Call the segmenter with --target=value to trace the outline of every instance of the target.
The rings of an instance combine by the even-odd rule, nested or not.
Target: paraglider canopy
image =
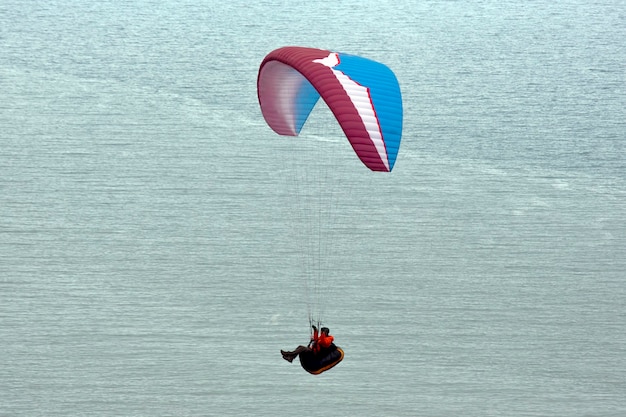
[[[261,63],[257,81],[257,91],[262,113],[269,126],[280,135],[298,135],[311,111],[321,96],[331,110],[360,160],[371,170],[389,172],[393,169],[399,149],[402,129],[402,103],[400,90],[396,77],[390,69],[381,63],[362,57],[313,48],[295,47],[283,47],[269,53]]]

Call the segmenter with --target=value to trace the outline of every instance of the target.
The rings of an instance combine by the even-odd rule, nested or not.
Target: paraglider
[[[358,56],[312,48],[290,46],[274,50],[265,57],[260,65],[257,81],[257,92],[261,111],[266,122],[279,135],[298,136],[320,96],[331,111],[360,161],[372,171],[391,172],[395,164],[400,144],[402,129],[402,102],[400,89],[394,73],[386,66],[378,62]],[[293,352],[280,351],[289,363],[298,355],[303,368],[313,374],[319,374],[338,364],[344,357],[344,351],[334,344],[327,328],[320,334],[313,325],[312,342],[306,347],[301,345]],[[314,322],[309,312],[310,325]]]
[[[316,375],[321,373],[337,365],[344,358],[344,353],[342,349],[338,347],[333,343],[334,337],[330,335],[328,327],[322,327],[319,332],[315,326],[312,326],[313,331],[313,335],[308,346],[298,346],[295,350],[290,352],[281,350],[282,357],[289,362],[293,361],[295,357],[299,357],[301,365],[307,372]]]

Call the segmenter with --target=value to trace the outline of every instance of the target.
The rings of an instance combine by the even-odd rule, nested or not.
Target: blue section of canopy
[[[397,79],[392,71],[386,66],[378,62],[358,56],[340,53],[340,63],[333,68],[342,72],[361,85],[368,88],[371,96],[373,106],[380,125],[388,155],[390,171],[393,167],[399,150],[402,132],[403,114],[401,91]]]

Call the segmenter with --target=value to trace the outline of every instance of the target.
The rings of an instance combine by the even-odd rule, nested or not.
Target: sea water
[[[625,4],[621,0],[514,1],[229,1],[48,2],[4,0],[0,12],[0,416],[297,416],[621,416],[626,414],[626,243]],[[405,126],[399,158],[392,174],[371,174],[343,147],[344,169],[355,189],[332,203],[339,214],[332,258],[325,275],[325,320],[347,357],[336,368],[316,377],[281,359],[279,351],[308,341],[307,303],[301,268],[301,233],[291,220],[290,139],[276,136],[263,121],[255,95],[258,65],[269,51],[285,45],[311,46],[361,55],[386,63],[398,76],[404,99]],[[303,131],[304,139],[333,147],[345,140],[321,105]]]

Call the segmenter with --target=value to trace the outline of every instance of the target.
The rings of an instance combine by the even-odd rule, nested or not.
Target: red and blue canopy
[[[280,135],[298,135],[320,95],[331,110],[359,158],[372,171],[391,171],[395,163],[401,139],[402,127],[402,102],[400,89],[396,77],[390,69],[381,63],[357,56],[311,48],[297,47],[283,47],[269,53],[261,63],[257,82],[258,96],[263,116],[270,127]]]

